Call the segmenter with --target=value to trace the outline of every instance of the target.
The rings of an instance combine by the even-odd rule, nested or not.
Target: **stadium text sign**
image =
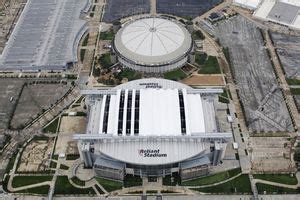
[[[160,153],[160,149],[139,149],[138,152],[140,156],[145,157],[167,157],[167,154],[163,153]]]

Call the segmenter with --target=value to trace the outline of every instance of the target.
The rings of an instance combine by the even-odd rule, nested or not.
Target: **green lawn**
[[[32,194],[43,195],[47,195],[50,187],[47,185],[43,185],[45,186],[41,186],[33,188],[22,190],[14,193],[21,193]]]
[[[75,160],[79,158],[81,156],[78,154],[67,154],[66,156],[66,160]]]
[[[195,190],[206,193],[219,194],[234,194],[232,193],[239,194],[252,194],[250,182],[248,175],[240,175],[239,177],[235,178],[235,179],[220,185],[210,187],[202,188],[193,189]]]
[[[12,186],[15,187],[20,187],[30,185],[47,181],[51,181],[53,177],[54,176],[15,176],[12,181]]]
[[[299,189],[294,189],[279,187],[265,184],[259,183],[256,184],[257,188],[259,194],[264,194],[264,190],[267,194],[274,194],[272,193],[281,194],[298,194],[300,193],[300,189],[298,188]]]
[[[102,67],[102,68],[106,68],[106,69],[110,67],[111,66],[112,66],[111,60],[110,55],[111,57],[110,53],[104,53],[106,54],[102,54],[99,59],[99,62]]]
[[[75,186],[71,185],[69,181],[67,176],[58,176],[55,185],[55,189],[54,194],[87,194],[94,195],[95,193],[94,189],[92,187],[83,189],[81,188],[73,187]]]
[[[180,68],[178,69],[164,73],[164,78],[167,79],[168,79],[176,81],[186,78],[187,76]]]
[[[59,118],[56,118],[55,120],[43,129],[43,132],[48,133],[56,133],[57,128],[59,124]]]
[[[207,58],[207,54],[205,53],[201,53],[197,52],[196,54],[195,52],[195,60],[196,64],[201,65],[203,65],[205,62]]]
[[[291,94],[294,95],[300,95],[300,88],[290,88]]]
[[[192,35],[193,39],[196,40],[204,40],[205,38],[205,37],[201,31],[199,30],[195,31],[192,33]]]
[[[114,34],[112,30],[110,29],[109,31],[103,32],[100,33],[100,40],[112,40],[114,38]]]
[[[260,179],[269,181],[274,182],[286,184],[292,185],[296,185],[298,182],[296,176],[292,177],[288,174],[256,174],[254,175],[253,175],[255,179]]]
[[[296,79],[288,78],[286,78],[287,83],[290,85],[300,85],[300,80]]]
[[[81,64],[83,62],[85,55],[86,49],[80,49],[80,58]]]
[[[240,168],[236,168],[238,169],[235,169],[219,173],[209,176],[192,180],[183,182],[182,183],[183,186],[198,186],[207,185],[223,181],[240,173]]]
[[[89,37],[89,32],[84,39],[82,43],[82,46],[87,46]]]
[[[85,181],[83,181],[74,176],[74,177],[71,178],[72,181],[77,185],[81,186],[85,186]]]
[[[180,185],[181,179],[180,181],[180,177],[178,173],[173,173],[171,177],[170,175],[164,177],[163,180],[163,185],[173,186],[178,185]]]
[[[5,173],[9,173],[10,170],[12,170],[17,156],[17,151],[15,152],[14,153],[11,158],[10,158],[5,170]]]
[[[100,178],[97,177],[96,179],[100,185],[102,185],[106,191],[107,190],[109,192],[120,189],[122,189],[123,184],[120,182],[110,180],[106,179]]]
[[[225,103],[229,103],[229,98],[226,90],[224,90],[224,92],[220,95],[218,96],[219,102]]]
[[[51,161],[50,166],[50,168],[56,168],[57,167],[57,163],[53,161]]]
[[[127,78],[128,80],[129,81],[139,79],[142,77],[142,74],[133,70],[129,69],[123,69],[122,71],[115,75],[118,80],[119,78],[120,82],[123,78]]]
[[[63,164],[60,164],[60,169],[67,170],[69,169],[69,167]]]
[[[219,64],[217,58],[213,56],[209,56],[208,58],[198,71],[199,74],[219,74],[221,73]]]
[[[138,186],[142,186],[142,179],[139,177],[138,176],[126,175],[124,179],[124,187],[129,187]]]

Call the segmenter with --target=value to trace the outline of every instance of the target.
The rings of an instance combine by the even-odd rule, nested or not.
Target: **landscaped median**
[[[121,182],[111,180],[100,178],[97,177],[96,179],[99,184],[108,192],[111,192],[117,190],[122,189],[123,185],[123,183]]]
[[[12,183],[12,187],[14,188],[26,186],[31,185],[48,181],[51,181],[53,177],[54,176],[43,176],[37,175],[39,176],[17,176],[13,177]]]
[[[278,183],[290,185],[297,185],[298,183],[298,181],[294,174],[293,176],[292,176],[288,174],[256,174],[252,176],[256,179],[259,179],[268,181]]]
[[[54,194],[58,195],[77,194],[85,194],[94,195],[96,194],[93,188],[92,187],[86,188],[79,188],[72,185],[69,181],[68,177],[66,176],[58,176],[55,185],[55,189]]]
[[[187,181],[181,183],[183,184],[180,185],[185,186],[199,186],[208,185],[216,183],[227,180],[241,173],[241,169],[240,168],[236,168],[231,170],[219,173],[204,177]]]
[[[270,185],[261,183],[257,183],[256,186],[259,194],[300,194],[300,188],[297,189],[289,188],[282,187]]]

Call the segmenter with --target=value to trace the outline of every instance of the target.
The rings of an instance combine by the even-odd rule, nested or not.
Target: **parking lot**
[[[270,33],[271,37],[283,67],[286,75],[289,78],[300,78],[300,69],[299,71],[300,63],[300,36],[295,36],[287,35],[276,33]]]
[[[263,39],[259,29],[251,22],[239,15],[233,17],[228,20],[220,22],[216,25],[215,32],[223,47],[228,47],[230,56],[230,61],[232,66],[232,70],[236,84],[239,96],[243,106],[247,124],[249,131],[254,132],[262,132],[293,131],[293,127],[291,119],[281,91],[278,87],[275,74],[269,57],[265,48]]]
[[[28,84],[23,87],[23,89],[11,122],[11,127],[16,129],[24,127],[27,123],[31,121],[45,110],[48,108],[58,100],[63,97],[64,94],[70,89],[70,85],[58,84]]]
[[[110,22],[110,23],[116,20],[133,15],[141,14],[150,13],[150,0],[109,0],[106,5],[104,14],[103,19],[104,22]]]
[[[157,12],[160,13],[166,14],[170,14],[182,17],[191,17],[193,18],[198,16],[201,15],[209,10],[223,1],[224,0],[209,0],[211,1],[203,0],[158,0],[156,4],[157,6]]]
[[[0,82],[0,129],[8,128],[8,124],[15,107],[17,103],[18,97],[21,91],[22,85],[23,87],[24,81],[22,80],[15,80],[11,79],[7,80],[5,79],[1,79]]]

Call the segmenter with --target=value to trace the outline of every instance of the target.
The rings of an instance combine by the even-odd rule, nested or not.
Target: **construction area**
[[[250,137],[249,146],[252,147],[250,151],[251,162],[252,168],[254,172],[267,172],[272,173],[289,172],[293,172],[295,169],[295,167],[291,160],[291,142],[288,137]]]
[[[300,63],[300,36],[285,35],[283,34],[273,32],[270,34],[280,60],[286,76],[288,78],[300,78],[300,69],[299,71]]]
[[[247,125],[250,132],[277,132],[286,131],[290,132],[294,131],[292,122],[285,102],[281,91],[278,85],[272,64],[264,45],[264,40],[260,31],[256,25],[239,15],[237,15],[225,21],[218,23],[215,28],[215,33],[223,47],[228,49],[230,60],[231,70],[237,86],[239,96],[245,116]]]
[[[49,161],[54,143],[54,139],[43,139],[41,140],[37,139],[30,142],[25,148],[21,156],[17,170],[19,172],[41,172],[47,170],[49,166]]]
[[[67,154],[65,155],[71,154],[75,155],[74,154],[78,155],[79,154],[77,146],[77,142],[73,140],[73,134],[78,133],[84,133],[86,129],[87,120],[85,116],[62,116],[60,125],[59,130],[58,137],[55,149],[55,153],[53,154]]]
[[[13,116],[10,125],[12,129],[18,129],[22,128],[47,109],[53,105],[60,99],[64,96],[71,87],[71,84],[67,84],[57,83],[56,84],[50,83],[26,83],[22,89],[22,92],[18,101],[18,105],[17,105]]]

